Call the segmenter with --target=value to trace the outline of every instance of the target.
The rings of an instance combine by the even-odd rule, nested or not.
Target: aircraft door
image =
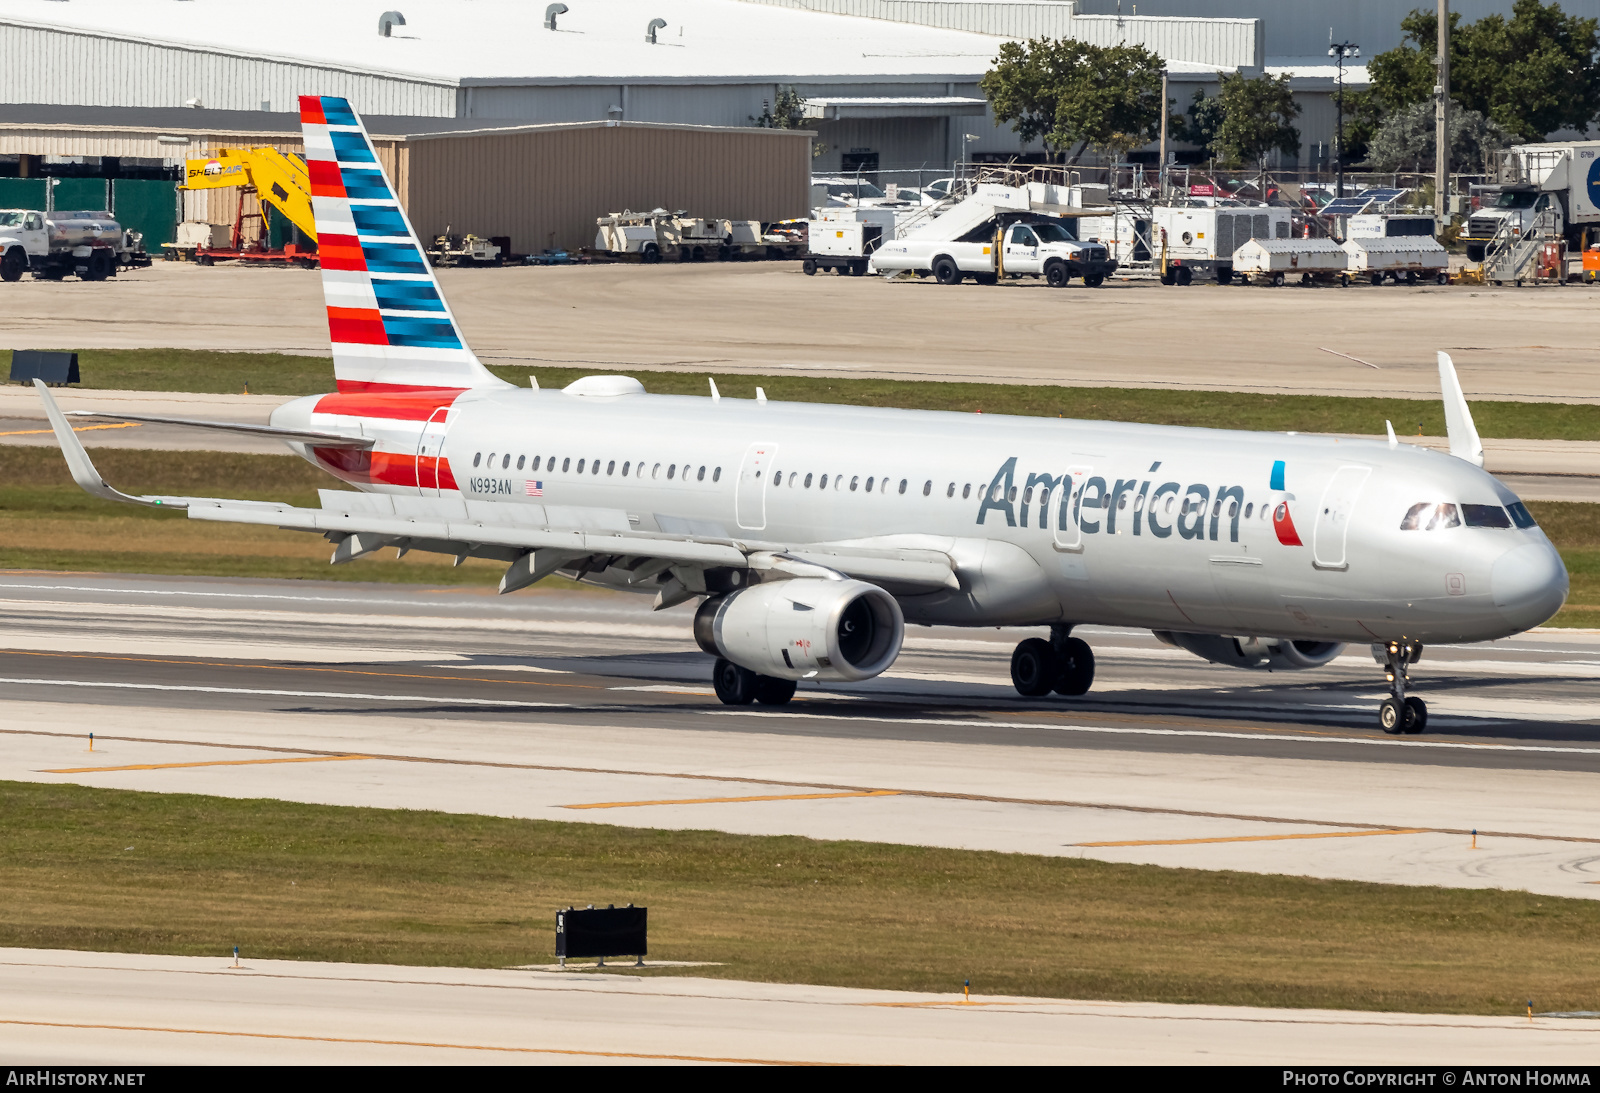
[[[1339,469],[1325,490],[1315,518],[1313,538],[1313,564],[1317,569],[1347,570],[1346,545],[1350,517],[1371,470],[1365,466],[1346,466]]]
[[[416,463],[417,483],[420,496],[438,496],[440,492],[439,465],[443,456],[443,446],[448,427],[448,416],[450,407],[437,407],[423,427],[419,439]]]
[[[753,443],[748,447],[742,462],[736,487],[735,514],[737,525],[743,530],[761,530],[766,527],[765,492],[777,450],[777,445],[768,443]]]
[[[1077,508],[1083,486],[1093,468],[1089,466],[1078,465],[1069,468],[1065,474],[1056,502],[1052,507],[1051,522],[1054,532],[1054,546],[1057,551],[1068,552],[1079,552],[1083,549],[1081,525]]]

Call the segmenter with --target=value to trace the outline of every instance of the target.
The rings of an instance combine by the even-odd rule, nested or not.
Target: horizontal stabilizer
[[[326,432],[288,429],[265,425],[235,423],[134,414],[106,413],[91,411],[68,411],[66,417],[90,417],[145,424],[161,424],[214,430],[278,440],[288,443],[303,443],[320,447],[371,449],[375,443],[374,439]]]

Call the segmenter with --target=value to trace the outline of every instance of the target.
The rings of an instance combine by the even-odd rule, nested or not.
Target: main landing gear
[[[797,681],[765,676],[719,657],[713,669],[713,684],[716,695],[726,705],[747,705],[753,702],[765,705],[782,705],[790,701],[796,693]]]
[[[1014,686],[1023,697],[1041,697],[1052,692],[1070,696],[1084,695],[1092,685],[1095,667],[1092,649],[1085,641],[1070,636],[1071,625],[1057,624],[1052,626],[1050,639],[1030,638],[1018,644],[1012,656],[1011,673]]]
[[[1408,666],[1420,660],[1424,648],[1420,642],[1403,639],[1373,646],[1374,658],[1385,664],[1385,674],[1391,688],[1391,697],[1381,704],[1378,716],[1380,726],[1387,735],[1420,734],[1426,729],[1427,709],[1422,699],[1404,694],[1409,681]]]

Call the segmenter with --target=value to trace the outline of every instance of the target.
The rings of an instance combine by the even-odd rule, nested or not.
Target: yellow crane
[[[308,171],[302,158],[265,146],[249,148],[224,148],[213,150],[207,157],[187,159],[183,188],[190,190],[248,187],[253,189],[263,207],[270,207],[291,222],[309,239],[316,240]],[[239,249],[239,226],[236,222],[233,247]]]

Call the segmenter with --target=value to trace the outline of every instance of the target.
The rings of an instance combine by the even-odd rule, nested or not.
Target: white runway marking
[[[527,707],[568,708],[571,704],[559,703],[473,698],[290,690],[183,685],[146,684],[141,683],[0,677],[0,684],[150,691],[163,692],[223,694],[277,697],[344,699],[393,702],[414,702],[438,704],[463,704],[479,706],[521,708]]]

